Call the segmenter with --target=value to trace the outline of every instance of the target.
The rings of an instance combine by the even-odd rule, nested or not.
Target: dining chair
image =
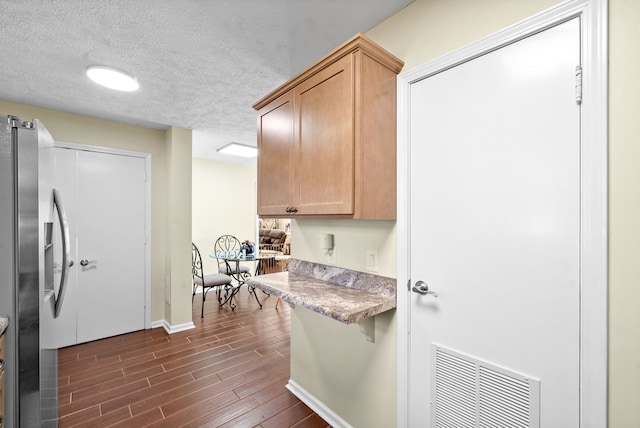
[[[233,276],[240,282],[250,276],[250,270],[248,266],[237,263],[229,263],[222,259],[218,259],[218,265],[219,273]],[[239,253],[241,250],[241,243],[234,235],[221,235],[216,241],[214,245],[214,254],[235,252]]]
[[[222,297],[222,291],[224,291],[226,295],[233,292],[232,277],[221,273],[213,274],[204,274],[201,255],[196,245],[192,242],[192,276],[193,280],[192,303],[193,303],[197,288],[202,287],[202,303],[201,318],[204,318],[204,306],[206,298],[206,294],[212,289],[215,289],[218,293],[218,300],[220,305],[223,301]],[[232,310],[234,307],[233,302],[231,302]],[[228,299],[224,299],[225,303]]]

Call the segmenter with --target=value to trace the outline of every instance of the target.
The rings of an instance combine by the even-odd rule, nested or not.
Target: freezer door
[[[9,116],[3,115],[0,118],[0,202],[0,253],[0,313],[9,317],[9,326],[5,333],[5,387],[4,391],[5,405],[4,412],[5,426],[16,426],[15,422],[17,401],[15,398],[17,393],[16,382],[16,362],[17,356],[16,352],[15,309],[16,288],[14,240],[15,234],[15,210],[14,155],[11,120]]]
[[[38,146],[37,133],[32,123],[15,120],[13,132],[16,161],[15,179],[17,195],[16,225],[17,253],[17,285],[15,325],[17,331],[18,413],[19,427],[37,427],[41,425],[40,412],[40,363],[39,314],[41,297],[39,292],[41,248],[39,244],[38,172]]]
[[[41,325],[40,313],[44,299],[43,291],[44,247],[45,221],[50,221],[53,208],[51,200],[44,202],[38,197],[53,193],[51,184],[46,184],[41,180],[53,180],[53,165],[46,165],[46,155],[40,170],[40,146],[50,146],[49,153],[53,152],[53,140],[48,133],[41,134],[38,122],[25,122],[14,116],[0,115],[0,220],[0,312],[9,316],[9,326],[5,334],[5,413],[4,426],[25,428],[48,426],[54,426],[57,418],[57,351],[48,351],[41,349]],[[47,382],[47,392],[56,396],[43,394],[41,380],[54,379],[55,389]],[[42,411],[46,406],[51,409],[51,403],[55,403],[55,413],[48,412],[45,417],[54,423],[45,422]],[[48,192],[39,191],[48,186]]]

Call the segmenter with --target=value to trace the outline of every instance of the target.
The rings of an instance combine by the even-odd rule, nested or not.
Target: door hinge
[[[16,128],[20,128],[33,129],[34,127],[34,123],[32,122],[26,121],[22,121],[19,117],[15,116],[8,116],[8,120],[10,127]]]
[[[407,284],[407,290],[410,291],[411,291],[411,279],[408,279]]]
[[[582,95],[583,97],[582,90],[582,68],[579,64],[577,67],[576,65],[575,76],[575,90],[576,102],[579,106],[582,102]]]

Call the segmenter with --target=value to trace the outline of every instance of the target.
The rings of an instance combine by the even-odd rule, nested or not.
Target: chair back
[[[239,253],[241,250],[241,243],[235,236],[231,235],[221,235],[216,241],[214,245],[214,254],[226,253],[235,252]],[[225,261],[221,259],[217,259],[219,272],[229,274],[228,266]]]
[[[202,261],[200,253],[196,245],[192,241],[192,275],[194,284],[198,284],[200,285],[204,283],[204,277]]]
[[[235,236],[231,235],[221,235],[216,241],[214,245],[214,250],[215,254],[221,253],[236,252],[240,252],[241,248],[241,244],[239,240]]]

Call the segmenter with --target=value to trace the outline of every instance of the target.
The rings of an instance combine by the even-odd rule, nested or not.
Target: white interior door
[[[144,329],[145,298],[145,167],[143,158],[86,151],[78,151],[78,203],[79,207],[77,260],[78,282],[78,308],[77,329],[78,343],[138,330]]]
[[[410,276],[413,288],[421,280],[437,295],[412,292],[410,302],[409,381],[410,425],[416,427],[485,426],[534,427],[575,427],[579,425],[580,285],[580,109],[575,96],[575,71],[580,62],[580,32],[578,19],[572,20],[412,84],[410,91]]]
[[[59,347],[85,342],[145,328],[145,246],[145,160],[140,157],[65,148],[55,148],[55,166],[56,184],[64,199],[70,226],[72,260],[74,264],[69,277],[64,307],[59,318],[52,323],[50,336],[54,346]]]

